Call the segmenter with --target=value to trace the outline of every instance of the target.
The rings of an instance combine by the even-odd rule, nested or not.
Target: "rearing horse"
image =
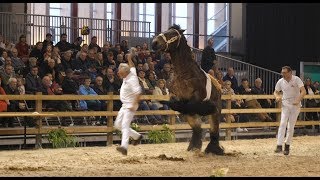
[[[204,152],[207,153],[211,153],[219,155],[224,155],[224,149],[219,144],[219,124],[221,116],[221,88],[217,80],[210,76],[201,69],[192,58],[191,50],[184,35],[183,34],[184,30],[181,30],[179,25],[174,25],[166,31],[155,37],[152,42],[152,49],[156,51],[169,52],[171,56],[171,62],[173,65],[174,78],[171,86],[168,87],[170,91],[171,97],[169,102],[166,102],[170,107],[172,109],[180,112],[183,119],[189,123],[193,131],[191,140],[188,147],[188,151],[197,149],[201,150],[202,144],[202,130],[201,126],[202,122],[199,118],[198,114],[202,116],[210,115],[209,121],[210,125],[210,141]]]

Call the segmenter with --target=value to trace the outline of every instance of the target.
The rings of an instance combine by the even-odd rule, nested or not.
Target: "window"
[[[207,3],[207,33],[208,35],[214,33],[214,31],[220,27],[227,19],[227,3]]]
[[[139,36],[142,37],[149,37],[153,36],[155,31],[155,3],[139,3],[139,8],[138,6],[139,12],[139,21],[145,21],[143,22],[139,22],[138,28],[139,26],[139,31],[146,32],[144,33],[139,33]],[[146,22],[150,22],[150,26],[149,28],[149,23],[144,23]],[[147,32],[151,32],[150,34]]]
[[[60,36],[62,33],[66,33],[68,37],[68,40],[66,41],[70,41],[70,31],[69,27],[67,30],[67,25],[70,24],[70,18],[61,18],[61,16],[70,16],[71,11],[70,10],[71,4],[69,3],[48,3],[49,5],[50,26],[50,31],[53,36],[52,39],[54,44],[55,44],[60,41]]]
[[[187,30],[183,33],[186,34],[188,33],[187,23],[188,17],[188,13],[187,8],[188,10],[188,4],[186,3],[173,3],[172,6],[172,23],[179,25],[180,25],[181,29],[183,29]]]
[[[113,11],[112,8],[113,10],[112,5],[113,3],[105,3],[106,7],[106,19],[113,19]]]

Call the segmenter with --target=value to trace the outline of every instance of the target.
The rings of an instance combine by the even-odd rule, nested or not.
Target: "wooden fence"
[[[69,117],[98,116],[107,116],[108,118],[107,126],[81,126],[63,127],[69,134],[90,133],[107,133],[107,139],[108,145],[112,145],[114,132],[113,121],[112,117],[117,116],[118,111],[113,111],[113,100],[119,100],[119,95],[114,95],[110,93],[107,95],[100,95],[96,96],[88,95],[42,95],[40,92],[35,95],[8,95],[0,96],[0,100],[33,100],[37,103],[34,112],[1,112],[0,117],[4,117],[27,116],[36,118],[36,126],[33,128],[27,128],[26,130],[22,128],[0,128],[0,135],[22,135],[25,133],[29,135],[31,134],[36,135],[36,148],[41,147],[42,134],[46,134],[50,131],[58,127],[42,127],[42,117]],[[246,128],[255,127],[275,127],[279,126],[281,108],[281,104],[277,103],[276,108],[250,109],[231,109],[231,99],[244,99],[248,98],[259,99],[275,99],[274,95],[223,95],[222,99],[227,101],[227,107],[222,110],[222,114],[258,113],[277,113],[276,122],[256,122],[236,123],[232,123],[230,118],[224,123],[220,123],[220,129],[226,129],[226,140],[231,140],[231,128],[246,127]],[[106,111],[87,111],[47,112],[42,112],[42,100],[107,100],[107,107]],[[170,110],[149,110],[147,111],[137,111],[135,115],[169,115],[169,128],[175,131],[178,130],[182,130],[191,129],[188,124],[175,124],[175,117],[180,113]],[[143,95],[140,99],[149,100],[169,100],[168,96]],[[140,131],[161,130],[163,126],[145,125],[140,125]],[[304,121],[298,120],[296,125],[300,126],[311,125],[320,125],[320,121]],[[301,112],[319,112],[320,108],[301,108]],[[320,99],[320,95],[306,95],[303,99]],[[202,128],[209,129],[211,125],[207,124],[202,124]]]

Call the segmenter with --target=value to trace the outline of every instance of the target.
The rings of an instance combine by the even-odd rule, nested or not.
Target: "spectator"
[[[96,65],[96,53],[94,49],[89,49],[88,52],[87,56],[88,66],[92,65]]]
[[[124,52],[124,54],[127,54],[129,51],[128,44],[128,40],[122,40],[120,47],[122,52]]]
[[[123,55],[122,54],[118,54],[117,57],[116,63],[116,67],[117,69],[120,63],[125,63],[124,60]]]
[[[52,58],[53,50],[53,46],[49,45],[48,44],[44,52],[43,57],[44,61],[46,61],[51,58]],[[58,47],[55,48],[58,49]],[[40,64],[39,62],[38,64]]]
[[[43,46],[42,49],[42,53],[45,53],[45,51],[48,45],[53,46],[52,35],[49,33],[46,34],[46,39],[42,42]]]
[[[104,88],[105,86],[107,91],[108,92],[114,92],[115,94],[119,94],[119,91],[118,90],[120,89],[122,81],[118,78],[119,77],[115,75],[113,69],[111,68],[107,68],[107,72],[106,76],[103,77]]]
[[[107,58],[107,60],[105,62],[105,66],[106,66],[113,69],[114,70],[116,70],[117,65],[114,59],[114,56],[112,52],[109,52]]]
[[[150,73],[149,71],[148,78],[148,79],[152,87],[155,88],[157,85],[157,79],[155,73],[156,72],[151,71]]]
[[[242,113],[240,114],[230,114],[225,116],[225,119],[228,120],[229,120],[230,118],[231,122],[235,122],[236,117],[240,118],[239,119],[238,122],[248,122],[249,120],[247,115]],[[235,95],[234,91],[231,87],[231,82],[228,80],[226,80],[223,84],[222,95]],[[231,108],[234,109],[244,108],[244,105],[242,100],[238,99],[231,99]],[[239,132],[248,132],[248,129],[246,128],[237,128],[236,131]],[[222,107],[225,108],[226,108],[226,102],[224,99],[222,102]]]
[[[3,66],[5,67],[4,68],[2,72],[1,70],[0,72],[2,79],[2,83],[3,85],[7,85],[10,78],[15,77],[15,73],[13,68],[12,65],[8,64],[7,64]]]
[[[106,60],[107,59],[107,55],[110,50],[111,46],[110,42],[106,42],[103,46],[102,52],[103,54],[103,59]]]
[[[64,33],[60,35],[60,39],[61,37],[60,41],[56,44],[56,47],[58,47],[61,53],[65,52],[72,49],[72,45],[68,42],[67,41],[67,35]]]
[[[41,79],[38,75],[38,73],[39,71],[37,66],[32,66],[31,69],[31,71],[27,74],[26,79],[26,87],[25,85],[26,90],[26,94],[35,94],[36,92],[40,92],[41,88]]]
[[[35,57],[37,60],[38,66],[42,66],[40,65],[42,64],[44,60],[44,56],[42,52],[43,44],[42,42],[37,42],[35,48],[32,49],[30,53],[30,57]],[[50,57],[51,59],[51,56]]]
[[[84,40],[83,41],[82,37],[77,37],[75,41],[72,45],[73,52],[74,58],[76,58],[76,54],[80,51],[81,51],[81,47],[82,49],[81,45]]]
[[[169,91],[167,87],[166,89],[166,83],[164,79],[160,79],[157,81],[157,85],[156,85],[154,90],[153,91],[153,95],[160,95],[169,96]],[[169,109],[168,105],[159,103],[159,101],[153,100],[151,102],[156,105],[158,109],[165,110],[169,110]],[[168,116],[164,116],[165,122],[168,122]],[[160,119],[162,119],[161,117]]]
[[[91,83],[94,84],[95,82],[95,80],[98,74],[96,67],[94,64],[90,64],[92,65],[89,65],[89,67],[85,72],[85,74],[91,78]]]
[[[0,100],[0,112],[6,112],[8,108],[7,107],[9,103],[9,100]],[[0,117],[1,128],[2,127],[6,127],[8,126],[8,122],[7,117]],[[1,74],[0,76],[0,95],[6,95],[6,93],[4,89],[2,87],[2,83]],[[1,34],[0,36],[2,37]]]
[[[2,54],[0,58],[0,66],[4,66],[5,62],[5,58],[6,60],[9,56],[8,57],[8,53],[5,49],[2,53]]]
[[[159,79],[163,79],[167,81],[167,88],[168,86],[168,81],[170,78],[172,72],[171,65],[168,63],[166,63],[163,67],[163,68],[157,76]]]
[[[55,60],[56,64],[61,64],[61,60],[60,51],[58,47],[53,47],[51,58]]]
[[[51,78],[48,76],[44,76],[42,79],[42,84],[41,88],[40,88],[43,95],[58,95],[62,94],[62,89],[59,87],[53,87],[53,84]],[[72,110],[70,106],[68,105],[67,101],[61,100],[50,100],[46,101],[43,101],[43,104],[45,108],[51,108],[58,111],[68,111]],[[65,118],[62,118],[62,122],[61,125],[63,126],[67,126],[67,123]]]
[[[65,94],[78,94],[79,85],[78,84],[73,78],[74,71],[73,73],[72,69],[67,69],[65,72],[66,76],[63,80],[61,84],[62,90],[64,95]],[[78,102],[75,100],[71,100],[72,108],[76,109],[78,105]]]
[[[101,102],[98,100],[80,100],[80,105],[81,109],[85,110],[89,110],[98,111],[101,109]],[[82,95],[94,95],[94,96],[98,95],[90,86],[91,82],[91,78],[89,77],[85,77],[84,80],[83,84],[79,86],[79,94]]]
[[[22,74],[24,70],[25,66],[26,67],[24,63],[21,59],[21,58],[18,57],[18,52],[16,48],[13,48],[12,50],[12,54],[13,56],[11,57],[12,61],[12,65],[14,69],[16,74]]]
[[[206,72],[207,72],[211,69],[212,69],[215,63],[216,59],[215,51],[213,47],[213,38],[209,38],[208,40],[208,44],[204,49],[202,53],[201,64],[201,68]]]
[[[19,39],[19,41],[16,45],[15,47],[18,51],[18,57],[20,58],[26,63],[29,57],[29,46],[26,42],[26,37],[25,35],[21,35]]]
[[[142,89],[142,95],[152,95],[154,89],[150,83],[146,78],[145,80],[145,72],[141,70],[138,70],[138,75],[139,83]],[[148,100],[142,100],[144,101],[140,101],[139,109],[142,110],[158,110],[158,106],[154,103]],[[148,120],[150,120],[148,121],[154,124],[162,123],[161,120],[161,116],[159,115],[151,115],[147,116]]]
[[[315,89],[315,88],[312,84],[312,82],[310,78],[306,78],[304,86],[307,95],[312,95],[319,94],[319,91]],[[318,101],[317,103],[316,99],[306,99],[306,107],[309,108],[314,108],[318,106]],[[318,113],[316,112],[307,112],[306,115],[306,120],[319,120]]]
[[[253,94],[252,92],[252,88],[250,88],[249,84],[248,79],[244,78],[241,81],[241,86],[239,88],[239,94],[249,94],[247,95]],[[262,108],[260,104],[256,99],[248,98],[244,100],[246,107],[252,109],[260,109]],[[267,113],[256,113],[256,114],[261,121],[272,121],[272,119],[270,117]]]
[[[223,78],[222,80],[224,81],[228,80],[232,83],[231,87],[235,92],[237,94],[239,93],[238,86],[238,81],[236,77],[234,75],[235,73],[233,67],[229,67],[227,71],[227,73]]]
[[[77,60],[82,52],[83,52],[87,54],[88,54],[88,45],[87,44],[83,44],[80,51],[78,53],[77,51],[76,58]]]
[[[87,57],[87,53],[83,52],[82,51],[78,59],[76,59],[74,65],[75,65],[74,68],[75,71],[81,73],[81,72],[85,72],[89,67],[89,63]]]
[[[262,87],[262,82],[261,78],[257,78],[256,80],[255,78],[255,84],[253,88],[252,86],[252,94],[255,94],[262,95],[266,94],[263,88]],[[270,99],[259,99],[257,100],[263,108],[270,108],[272,104]]]
[[[95,53],[100,52],[101,52],[101,48],[100,47],[97,43],[97,37],[95,36],[94,35],[91,39],[91,41],[89,45],[89,50],[95,48],[97,48],[97,52]]]
[[[155,67],[155,68],[157,71],[161,71],[164,67],[165,64],[171,64],[171,56],[169,52],[165,52],[167,53],[164,53],[164,58],[159,61]]]
[[[95,64],[97,68],[98,72],[99,74],[100,72],[102,68],[102,67],[106,65],[103,58],[103,54],[100,52],[98,52],[96,56],[97,56],[96,59],[96,64]]]
[[[18,95],[20,94],[17,87],[17,79],[13,77],[8,80],[8,84],[4,86],[4,89],[7,95]],[[19,101],[17,100],[9,100],[8,107],[8,112],[13,112],[22,111],[20,110]],[[13,121],[14,123],[14,117],[9,117],[8,116],[7,121],[9,127],[14,127]]]
[[[61,62],[63,69],[64,70],[71,68],[69,69],[75,69],[76,66],[74,60],[72,58],[72,52],[73,51],[69,50],[65,52],[64,52],[62,57]]]
[[[103,87],[103,78],[101,76],[97,76],[95,80],[95,85],[94,83],[93,90],[99,95],[107,95],[107,91],[105,87],[104,85]],[[106,124],[106,116],[102,116],[97,120],[96,125],[99,125]],[[104,111],[108,108],[106,106],[106,102],[107,101],[103,100],[99,102],[101,102],[101,107],[100,111]]]
[[[139,82],[142,88],[142,92],[143,90],[144,94],[151,95],[153,92],[154,88],[151,84],[148,79],[145,78],[145,72],[142,70],[138,70],[138,76]]]
[[[3,36],[4,35],[0,34],[0,48],[4,50],[5,49],[5,45],[4,41]]]

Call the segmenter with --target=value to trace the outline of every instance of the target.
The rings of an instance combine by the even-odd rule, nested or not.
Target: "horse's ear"
[[[184,34],[182,33],[186,30],[181,29],[180,31],[179,29],[180,34]]]

